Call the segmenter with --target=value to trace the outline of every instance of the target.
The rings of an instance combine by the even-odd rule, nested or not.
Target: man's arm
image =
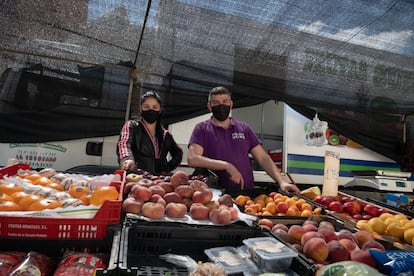
[[[292,192],[300,193],[299,189],[295,184],[291,184],[286,181],[282,176],[278,168],[270,157],[265,151],[261,145],[258,145],[252,149],[251,153],[255,159],[271,178],[279,184],[281,190],[287,193],[291,191]]]
[[[240,184],[242,189],[244,188],[244,182],[243,178],[241,174],[234,165],[226,161],[214,159],[203,156],[204,148],[197,144],[190,144],[188,150],[187,157],[187,161],[189,166],[195,168],[204,168],[212,170],[226,170],[230,175],[233,182]]]

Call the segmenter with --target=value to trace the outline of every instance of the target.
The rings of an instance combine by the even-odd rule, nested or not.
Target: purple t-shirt
[[[235,120],[232,117],[230,127],[226,129],[216,126],[212,119],[201,122],[196,125],[190,138],[189,144],[199,144],[204,150],[203,155],[210,158],[222,160],[230,162],[239,170],[243,177],[245,188],[253,188],[254,184],[253,170],[251,161],[248,155],[251,149],[262,143],[249,126],[244,122]],[[227,188],[240,188],[240,185],[233,182],[229,179],[230,175],[224,170],[214,171],[219,176],[219,186]]]

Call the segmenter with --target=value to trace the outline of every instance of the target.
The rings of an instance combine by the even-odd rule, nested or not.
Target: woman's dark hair
[[[140,103],[142,104],[146,98],[152,97],[156,99],[159,103],[161,106],[162,100],[161,102],[161,98],[157,92],[153,91],[148,91],[144,93],[141,97],[141,101]]]

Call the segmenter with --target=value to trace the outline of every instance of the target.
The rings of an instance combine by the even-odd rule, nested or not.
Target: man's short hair
[[[208,98],[208,102],[212,101],[211,100],[212,95],[221,95],[225,94],[229,95],[230,99],[231,97],[231,92],[230,94],[229,90],[222,86],[217,86],[219,87],[215,87],[210,90]]]

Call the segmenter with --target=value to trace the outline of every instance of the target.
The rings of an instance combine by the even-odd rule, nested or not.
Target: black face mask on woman
[[[148,110],[142,111],[141,114],[142,118],[147,122],[151,124],[157,121],[160,116],[161,111],[158,111],[150,109]]]
[[[227,119],[229,115],[230,111],[230,106],[222,104],[220,104],[212,107],[212,111],[213,117],[219,121],[223,121]]]

